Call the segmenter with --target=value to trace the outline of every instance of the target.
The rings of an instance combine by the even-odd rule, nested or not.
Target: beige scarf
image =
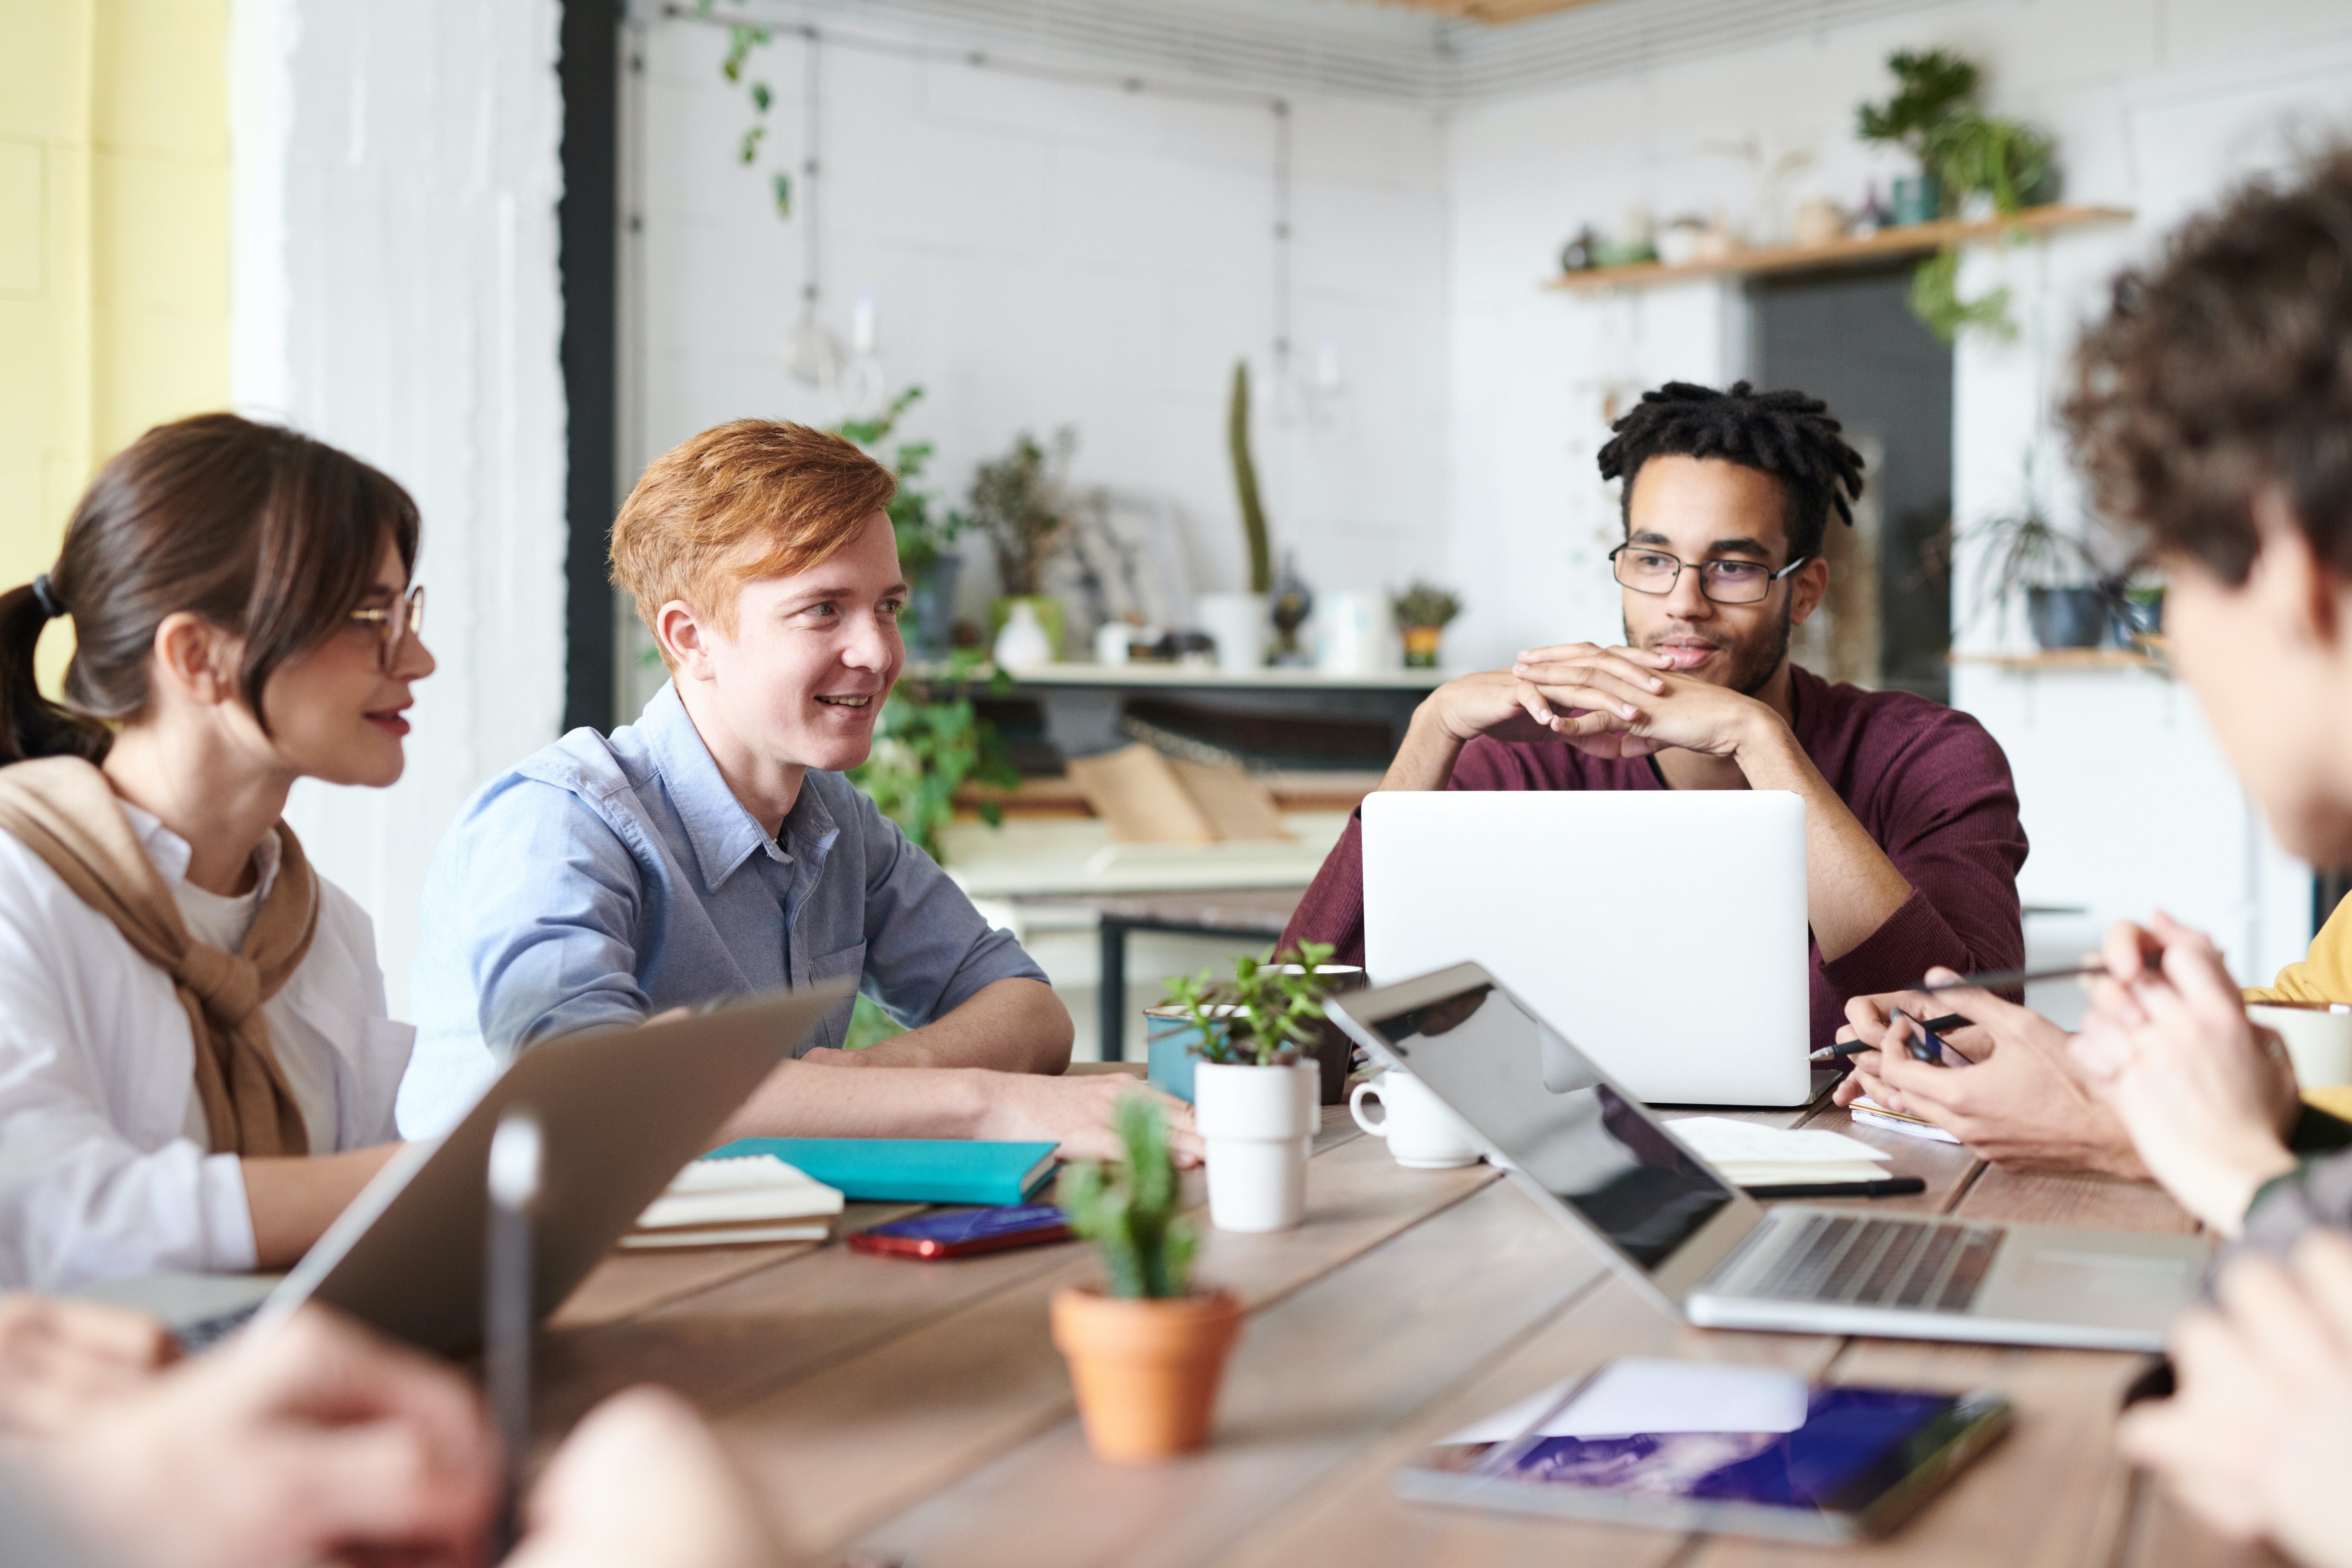
[[[254,1156],[304,1155],[311,1152],[303,1117],[276,1058],[262,1005],[284,984],[305,956],[315,931],[319,903],[315,879],[293,832],[282,820],[275,826],[282,849],[278,873],[237,954],[194,941],[173,896],[100,769],[79,758],[52,757],[0,767],[0,828],[13,834],[43,860],[87,904],[110,919],[139,954],[169,973],[190,1022],[194,1047],[194,1086],[206,1118],[212,1152]]]

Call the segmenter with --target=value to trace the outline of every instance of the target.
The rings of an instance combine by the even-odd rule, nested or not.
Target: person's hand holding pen
[[[1853,1056],[1854,1071],[1836,1089],[1835,1102],[1846,1106],[1864,1094],[1888,1109],[1918,1117],[1951,1133],[1987,1160],[2006,1169],[2099,1172],[2140,1179],[2147,1173],[2119,1118],[2095,1097],[2069,1061],[2066,1033],[2043,1016],[1979,988],[1948,987],[1961,976],[1940,967],[1926,976],[1935,991],[1911,991],[1852,998],[1839,1040],[1857,1040],[1873,1047]],[[1950,1013],[1970,1022],[1939,1036],[1953,1054],[1972,1064],[1960,1068],[1914,1061],[1903,1043],[1921,1021]]]
[[[2127,1128],[2147,1168],[2177,1200],[2223,1236],[2239,1235],[2250,1202],[2263,1182],[2294,1168],[2284,1141],[2300,1110],[2294,1072],[2275,1035],[2251,1025],[2241,994],[2210,939],[2158,911],[2146,927],[2121,921],[2111,930],[2105,944],[2105,975],[2088,982],[2094,1006],[2072,1049],[2083,1076]]]

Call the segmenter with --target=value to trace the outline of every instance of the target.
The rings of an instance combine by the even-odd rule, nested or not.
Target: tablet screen
[[[1423,1468],[1459,1475],[1483,1471],[1495,1479],[1627,1497],[1731,1502],[1803,1510],[1860,1511],[1948,1441],[1963,1400],[1947,1394],[1854,1387],[1822,1387],[1811,1390],[1803,1424],[1793,1431],[1730,1433],[1681,1431],[1616,1436],[1546,1436],[1510,1459],[1508,1443],[1460,1443],[1437,1446],[1425,1454]]]
[[[1525,1175],[1541,1184],[1642,1268],[1654,1268],[1730,1201],[1730,1189],[1664,1134],[1643,1109],[1604,1084],[1580,1052],[1497,990],[1481,985],[1416,1010],[1370,1021],[1370,1026],[1441,1099],[1499,1148]]]

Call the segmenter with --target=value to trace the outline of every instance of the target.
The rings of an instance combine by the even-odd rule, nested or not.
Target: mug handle
[[[1389,1120],[1385,1100],[1380,1100],[1384,1114],[1379,1122],[1368,1120],[1362,1105],[1368,1096],[1379,1100],[1380,1089],[1377,1080],[1366,1080],[1356,1085],[1350,1093],[1349,1103],[1351,1117],[1362,1131],[1369,1135],[1385,1139]]]

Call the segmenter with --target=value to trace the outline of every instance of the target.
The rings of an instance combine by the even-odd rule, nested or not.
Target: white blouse
[[[18,838],[0,831],[0,1286],[54,1289],[160,1270],[245,1271],[256,1267],[254,1237],[237,1155],[209,1153],[205,1119],[194,1086],[193,1034],[167,972],[140,956],[107,918],[88,906]],[[413,1047],[414,1028],[388,1018],[369,918],[350,897],[321,878],[319,924],[302,963],[264,1007],[278,1060],[306,1122],[313,1153],[336,1152],[394,1140],[394,1102]],[[149,814],[126,805],[125,813],[199,939],[236,946],[277,872],[279,847],[273,834],[257,852],[261,877],[252,896],[226,900],[185,884],[189,846]]]

